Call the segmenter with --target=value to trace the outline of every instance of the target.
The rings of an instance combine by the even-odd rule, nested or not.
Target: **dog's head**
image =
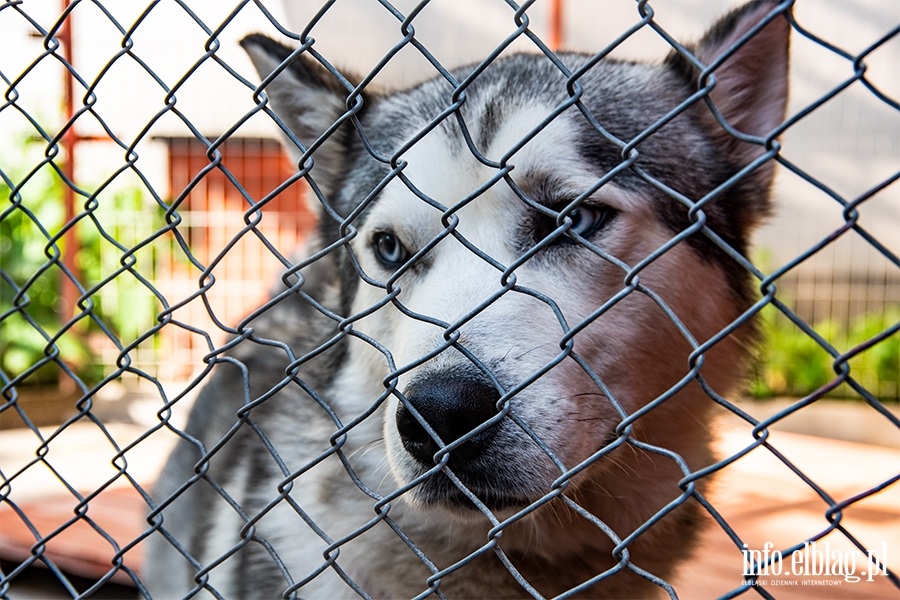
[[[334,243],[346,273],[342,288],[344,316],[356,315],[355,329],[377,343],[358,345],[360,378],[394,383],[383,428],[392,470],[402,485],[433,471],[412,490],[413,500],[467,511],[475,497],[491,509],[516,508],[543,496],[567,470],[574,486],[607,463],[595,456],[611,444],[637,438],[681,453],[690,461],[706,458],[698,426],[710,401],[702,386],[724,393],[737,382],[749,332],[743,327],[719,336],[749,306],[751,295],[746,270],[730,255],[743,255],[754,226],[766,215],[773,164],[762,141],[779,125],[785,113],[789,24],[772,1],[751,3],[721,20],[698,44],[655,65],[598,60],[586,55],[559,54],[563,68],[541,54],[497,58],[483,69],[463,68],[400,92],[384,93],[358,87],[359,79],[341,79],[309,56],[258,35],[242,41],[264,80],[263,89],[318,200],[325,246]],[[653,408],[628,427],[619,427],[625,416]]]

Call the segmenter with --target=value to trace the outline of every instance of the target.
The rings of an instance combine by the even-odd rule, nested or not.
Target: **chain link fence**
[[[899,440],[900,348],[897,163],[900,123],[897,82],[898,14],[873,15],[881,34],[847,49],[804,23],[804,0],[765,3],[767,16],[727,43],[726,53],[749,47],[768,23],[787,18],[795,45],[827,53],[838,79],[810,100],[806,87],[774,132],[752,139],[762,148],[745,165],[696,165],[694,155],[660,157],[655,145],[697,107],[713,106],[716,60],[709,73],[700,47],[669,32],[662,2],[621,0],[626,23],[579,59],[547,45],[591,7],[555,3],[499,1],[448,12],[449,3],[329,2],[314,6],[248,1],[227,5],[176,0],[137,7],[90,0],[66,2],[58,11],[28,0],[6,0],[0,4],[0,26],[17,53],[0,56],[4,95],[0,108],[2,402],[0,412],[0,597],[15,597],[24,581],[66,596],[360,597],[462,597],[490,590],[525,597],[641,594],[794,597],[784,581],[842,582],[849,594],[896,595],[900,580],[891,565],[898,514],[894,500],[900,475],[893,450],[838,446],[814,452],[778,428],[837,394]],[[774,162],[780,165],[775,198],[808,194],[837,224],[787,258],[752,254],[720,213],[716,199],[749,185]],[[588,102],[594,66],[642,39],[651,39],[697,79],[690,98],[667,96],[643,129],[620,136],[624,97],[602,112]],[[826,168],[792,152],[793,133],[850,92],[866,98],[856,122],[877,119],[885,165],[862,159],[848,166],[858,190],[831,185]],[[499,119],[509,107],[485,101],[480,83],[514,62],[520,49],[533,54],[544,82],[522,94],[563,98],[521,131],[492,133],[505,145],[488,153],[473,121]],[[837,247],[875,257],[879,272],[850,263],[841,276],[869,296],[842,310],[844,324],[820,319],[797,274]],[[802,394],[764,417],[746,400],[747,385],[731,391],[721,363],[745,355],[752,328],[762,329],[761,352],[793,355],[807,370],[825,364],[804,386],[798,371],[757,368],[755,388]],[[574,122],[614,150],[612,167],[581,181],[555,182],[552,139],[560,123]],[[637,260],[615,255],[589,236],[623,221],[635,190],[661,200],[664,237],[634,229]],[[392,68],[401,87],[431,77],[442,87],[437,105],[403,104],[376,123],[371,111]],[[277,81],[301,73],[321,87],[304,100],[329,121],[310,138],[302,118],[284,113]],[[347,28],[379,47],[350,76],[323,50],[349,43]],[[476,290],[463,306],[446,306],[459,296],[429,273],[452,244],[456,269],[471,269],[452,285]],[[465,10],[479,62],[458,70],[466,48],[444,51],[456,15]],[[681,193],[678,171],[732,169],[697,196]],[[510,446],[485,486],[467,468],[496,443]],[[536,237],[517,247],[510,223],[527,207]],[[238,39],[261,30],[291,47],[252,38],[245,42],[264,82],[243,56]],[[515,169],[530,148],[551,166],[546,174]],[[467,398],[449,425],[437,411],[451,394]],[[434,137],[458,129],[455,166]],[[295,160],[286,170],[271,135],[284,135]],[[764,499],[767,512],[749,527],[745,503]],[[459,191],[464,169],[488,173],[477,186]],[[368,172],[333,174],[362,157],[377,165]],[[696,331],[700,312],[720,315],[717,329]],[[415,512],[437,498],[448,502],[422,523]],[[805,501],[817,520],[784,524]],[[513,198],[506,209],[477,210],[501,192]],[[594,447],[580,454],[565,451],[586,430]],[[722,575],[719,587],[698,585],[712,564]],[[386,274],[360,253],[366,234]],[[589,254],[592,262],[570,261],[554,244]],[[667,293],[675,278],[687,283],[685,303]],[[356,153],[334,158],[336,144],[352,137]],[[542,203],[543,186],[564,188],[563,197]],[[164,459],[175,448],[168,479],[156,484]],[[720,131],[748,141],[717,112]],[[422,227],[392,229],[391,215]],[[94,37],[80,58],[77,33]],[[149,87],[121,85],[126,71]],[[585,299],[604,277],[613,287]],[[525,500],[500,497],[505,488],[519,489]],[[193,44],[185,55],[171,28]],[[636,386],[646,395],[636,404],[626,399]],[[548,384],[568,379],[558,399]],[[327,46],[333,30],[345,34],[337,46]],[[612,209],[588,201],[606,193]],[[535,420],[531,402],[550,405]],[[493,93],[511,102],[507,86]]]

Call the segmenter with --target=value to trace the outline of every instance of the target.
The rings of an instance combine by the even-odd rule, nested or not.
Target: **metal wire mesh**
[[[0,464],[0,505],[32,537],[26,554],[3,554],[0,595],[5,597],[30,566],[44,566],[72,597],[88,597],[112,581],[134,586],[146,598],[153,590],[135,557],[153,539],[180,554],[194,584],[184,593],[221,597],[224,589],[301,598],[324,573],[340,577],[346,591],[366,598],[385,593],[357,574],[357,561],[381,563],[378,550],[358,551],[360,540],[390,537],[428,573],[410,583],[421,597],[444,597],[447,581],[466,577],[488,558],[501,562],[523,596],[541,597],[543,588],[522,570],[521,557],[505,551],[502,535],[546,506],[563,506],[610,546],[611,564],[557,593],[573,597],[622,572],[630,572],[675,598],[680,591],[630,556],[639,539],[686,505],[701,509],[730,540],[734,556],[753,559],[748,571],[735,570],[731,597],[746,594],[778,597],[778,590],[753,584],[776,563],[774,554],[746,554],[748,533],[733,527],[705,483],[755,451],[766,451],[822,500],[817,530],[777,550],[786,561],[828,535],[838,535],[862,553],[897,588],[900,579],[843,519],[847,510],[897,484],[900,474],[837,496],[810,476],[770,436],[773,427],[844,385],[887,424],[900,431],[900,420],[856,373],[854,359],[897,342],[900,322],[887,322],[855,346],[839,345],[804,319],[777,286],[829,245],[849,235],[862,239],[886,261],[893,278],[900,273],[893,241],[881,239],[861,222],[867,203],[893,186],[900,173],[867,182],[867,190],[852,197],[839,193],[790,159],[776,140],[852,85],[860,86],[897,120],[900,104],[866,74],[869,56],[898,39],[900,24],[854,53],[835,46],[791,17],[792,1],[777,4],[768,20],[787,15],[794,33],[840,57],[849,72],[839,85],[786,119],[767,139],[764,153],[703,198],[687,198],[640,163],[642,144],[713,90],[708,69],[654,19],[655,2],[635,2],[633,25],[575,70],[543,40],[529,18],[541,3],[504,1],[509,33],[484,60],[464,72],[448,69],[415,33],[427,0],[405,10],[379,0],[379,10],[394,20],[393,45],[360,80],[349,79],[316,49],[315,31],[336,3],[325,3],[300,32],[280,21],[264,2],[240,2],[222,19],[211,20],[184,0],[171,3],[203,36],[202,49],[185,72],[165,75],[137,42],[156,23],[157,1],[126,21],[101,1],[72,1],[48,24],[34,17],[34,6],[21,0],[0,3],[0,18],[23,20],[44,47],[21,71],[0,71],[6,89],[0,115],[27,123],[30,149],[21,165],[2,159],[4,255],[13,256],[12,244],[38,243],[42,256],[31,272],[3,258],[1,322],[9,349],[22,328],[38,340],[39,359],[3,363],[0,414],[15,415],[24,427],[9,441],[31,451],[27,462]],[[405,153],[451,122],[468,131],[462,112],[475,83],[517,43],[543,56],[562,81],[566,99],[493,160],[466,134],[463,147],[492,173],[482,187],[447,203],[420,189],[404,158]],[[773,307],[830,358],[829,382],[765,419],[758,420],[707,382],[706,356],[757,317]],[[773,270],[756,263],[707,217],[717,198],[769,161],[830,198],[842,213],[839,228]],[[696,95],[667,107],[649,128],[622,140],[582,102],[584,73],[636,33],[652,31],[702,72]],[[680,342],[691,346],[682,376],[633,412],[625,409],[578,342],[580,333],[635,295],[666,316]],[[314,60],[342,91],[346,104],[323,137],[306,146],[270,105],[267,86],[228,62],[222,37],[250,12],[298,48],[280,68],[301,54]],[[698,336],[643,275],[696,238],[755,279],[758,297],[722,330]],[[586,197],[630,175],[684,207],[690,221],[632,265],[573,233],[572,212]],[[618,149],[620,163],[553,211],[534,201],[515,171],[514,155],[567,111],[579,111],[584,125]],[[615,417],[614,435],[583,460],[570,464],[558,455],[558,445],[513,407],[513,400],[561,364],[574,364],[591,380]],[[582,473],[621,448],[661,457],[677,473],[675,493],[638,528],[616,531],[570,493]],[[551,485],[523,507],[499,509],[457,474],[452,454],[499,423],[511,423],[556,471]],[[370,144],[362,116],[372,80],[401,53],[416,53],[446,87],[445,102],[414,136],[388,149]],[[558,320],[562,330],[547,341],[553,356],[511,385],[466,342],[466,326],[511,297],[525,297]],[[494,394],[495,413],[446,445],[399,382],[411,372],[446,355],[461,355]],[[737,417],[746,437],[740,450],[707,464],[695,465],[670,448],[641,441],[642,418],[698,384],[710,404]],[[366,272],[352,246],[376,197],[391,183],[410,191],[442,224],[383,281]],[[562,299],[519,282],[521,268],[557,239],[571,239],[618,269],[618,291],[571,323]],[[489,293],[447,321],[403,302],[403,277],[427,264],[429,253],[446,239],[462,247],[494,275]],[[434,562],[417,531],[410,531],[399,506],[423,483],[440,475],[483,520],[479,541],[449,562]],[[366,449],[351,441],[378,420],[392,401],[411,415],[434,444],[433,465],[391,489],[356,473]],[[505,264],[461,234],[459,214],[495,185],[511,190],[533,210],[554,219],[543,238]],[[244,170],[236,177],[225,149],[247,124],[263,118],[278,125],[299,157],[299,171],[264,191],[249,193]],[[281,288],[236,326],[210,299],[224,284],[220,265],[251,242],[279,265]],[[357,206],[336,208],[333,189],[319,187],[314,162],[341,127],[354,130],[383,173],[374,187],[356,190]],[[176,121],[205,147],[206,163],[168,196],[145,170],[139,151],[164,119]],[[309,185],[307,195],[336,233],[327,246],[299,259],[264,226],[279,197],[299,181]],[[331,374],[308,376],[309,365],[340,354],[349,342],[370,350],[389,366],[378,393],[350,412],[325,391]],[[178,104],[193,79],[210,67],[232,78],[256,104],[213,139]],[[243,198],[241,221],[214,251],[199,250],[184,219],[191,194],[215,174]],[[142,128],[123,135],[100,107],[106,77],[125,63],[152,78],[160,95]],[[201,556],[171,515],[175,505],[213,496],[214,515],[227,514],[233,531],[224,553]],[[440,333],[431,350],[409,362],[394,363],[394,349],[366,329],[366,317],[391,309]],[[92,77],[81,73],[64,47],[71,42],[69,20],[89,9],[84,16],[116,29],[120,45]],[[290,389],[304,397],[333,426],[316,437],[297,424],[297,437],[316,450],[302,460],[273,432],[279,394]],[[354,486],[365,514],[344,514],[347,505],[329,498],[334,517],[358,523],[346,535],[301,489],[315,471],[338,461],[342,480]],[[62,124],[49,126],[29,106],[26,84],[41,77],[49,62],[74,84],[74,108]],[[146,385],[153,422],[139,431],[119,429],[102,413],[99,400],[123,378]],[[334,269],[340,255],[355,285],[381,289],[377,301],[343,313],[306,284],[315,268]],[[120,156],[93,187],[82,185],[71,167],[76,129],[88,119]],[[165,435],[183,449],[193,475],[161,492],[137,472],[142,450]],[[187,384],[171,385],[141,357],[158,352],[172,331],[204,348],[205,357]],[[70,566],[47,549],[77,527],[105,548],[105,572],[86,585],[74,581]],[[59,426],[41,427],[19,390],[49,372],[76,410]],[[318,563],[294,565],[266,537],[263,523],[287,510],[294,525],[318,538]],[[176,417],[217,370],[225,373],[222,385],[235,398],[222,401],[205,438]],[[137,491],[146,521],[139,533],[124,535],[98,517],[116,490]],[[38,472],[67,499],[70,517],[48,530],[37,518],[30,481]],[[86,488],[72,470],[91,458],[54,453],[76,435],[88,435],[105,448],[101,474]],[[291,324],[279,322],[287,338],[274,338],[258,323],[284,306],[330,333],[311,343],[290,339]],[[256,457],[250,465],[276,483],[247,502],[232,474],[250,450]],[[162,255],[175,260],[198,282],[189,293],[160,291],[157,270]],[[71,212],[54,216],[33,199],[45,180],[61,181]],[[137,182],[144,199],[132,228],[117,222],[132,201],[108,192],[124,179]],[[60,284],[64,301],[57,324],[38,315],[39,296]],[[93,368],[90,347],[112,349],[116,364],[102,373]],[[277,587],[253,590],[221,584],[230,577],[277,582]],[[96,268],[74,258],[77,244],[104,258]],[[210,320],[201,326],[183,316],[201,303]],[[743,136],[718,115],[721,128],[737,138]],[[85,345],[81,361],[67,347]],[[211,102],[228,101],[207,89]],[[677,540],[663,552],[681,552]]]

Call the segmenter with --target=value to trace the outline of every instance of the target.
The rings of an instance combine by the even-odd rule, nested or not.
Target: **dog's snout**
[[[496,389],[482,383],[460,379],[430,378],[409,387],[405,395],[407,399],[438,435],[445,444],[449,444],[468,434],[498,413],[496,404],[501,396]],[[410,411],[401,402],[396,413],[396,425],[404,447],[414,458],[426,465],[435,465],[434,455],[439,449],[438,445]],[[450,464],[458,466],[472,460],[482,453],[496,433],[497,427],[493,426],[470,437],[450,454]]]

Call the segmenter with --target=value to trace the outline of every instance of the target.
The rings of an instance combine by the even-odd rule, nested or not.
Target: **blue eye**
[[[595,233],[607,223],[613,211],[607,207],[587,206],[580,206],[568,214],[569,217],[572,221],[569,232],[584,238],[588,237]]]
[[[410,255],[408,250],[400,241],[396,235],[388,232],[379,232],[374,235],[373,240],[373,245],[376,256],[383,265],[388,268],[393,269],[397,268],[407,261]]]

